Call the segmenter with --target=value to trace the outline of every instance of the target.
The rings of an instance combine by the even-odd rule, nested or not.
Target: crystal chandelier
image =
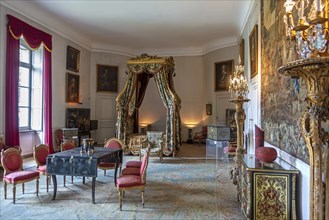
[[[235,66],[235,69],[233,75],[233,79],[230,75],[229,86],[229,92],[231,93],[231,97],[234,99],[243,99],[245,98],[247,93],[248,93],[248,83],[244,75],[244,67],[245,66],[241,65],[241,59],[239,55],[238,63],[239,64]]]
[[[328,30],[328,9],[329,5],[328,0],[322,0],[326,3],[324,5],[321,0],[314,0],[311,4],[311,0],[286,0],[284,6],[286,9],[286,13],[284,16],[284,21],[286,28],[286,35],[293,43],[300,59],[320,57],[329,57],[328,53],[326,52],[327,48],[327,41],[329,37]],[[298,18],[297,25],[294,25],[294,18]]]

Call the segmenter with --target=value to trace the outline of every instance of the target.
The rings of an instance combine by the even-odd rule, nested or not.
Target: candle
[[[316,11],[319,12],[321,11],[321,0],[316,0]]]
[[[303,18],[304,14],[304,0],[301,0],[300,13],[300,18],[299,16],[300,19]]]

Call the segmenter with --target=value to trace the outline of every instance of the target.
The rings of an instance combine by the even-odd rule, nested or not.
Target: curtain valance
[[[28,44],[32,49],[36,49],[39,48],[42,43],[45,47],[47,51],[51,52],[52,48],[52,36],[40,30],[35,28],[28,24],[22,21],[17,18],[10,15],[7,15],[8,21],[8,28],[12,36],[17,40],[23,35],[23,36]]]

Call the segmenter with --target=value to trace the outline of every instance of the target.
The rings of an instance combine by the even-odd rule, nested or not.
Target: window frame
[[[28,125],[26,126],[20,126],[20,118],[19,121],[19,131],[22,132],[35,130],[33,131],[43,131],[43,125],[42,121],[43,111],[43,73],[42,75],[43,69],[43,56],[44,56],[42,48],[39,48],[35,50],[31,49],[24,39],[22,37],[20,40],[20,51],[22,46],[23,47],[28,50],[29,54],[29,58],[28,63],[24,62],[20,59],[19,60],[19,68],[24,67],[22,68],[27,68],[29,73],[29,81],[28,86],[22,86],[18,81],[18,90],[21,88],[27,88],[28,90],[28,106],[23,106],[19,104],[20,99],[18,97],[18,112],[22,109],[27,108],[28,110]],[[33,100],[33,78],[34,78],[33,74],[37,74],[35,73],[39,71],[40,71],[42,79],[41,81],[42,85],[41,86],[41,96],[40,115],[39,116],[41,120],[41,123],[39,129],[32,129],[33,119],[32,111],[33,107],[32,104]],[[42,61],[41,66],[37,67],[33,63],[35,55],[37,50],[40,50],[42,55]],[[18,74],[20,75],[20,73],[18,70]],[[20,78],[19,75],[18,78]]]

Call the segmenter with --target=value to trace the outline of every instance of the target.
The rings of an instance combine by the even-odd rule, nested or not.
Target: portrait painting
[[[80,51],[70,46],[68,46],[67,49],[67,62],[66,66],[67,70],[70,70],[74,72],[79,72],[79,67],[80,55]]]
[[[228,91],[229,83],[230,76],[231,76],[233,72],[234,60],[226,60],[228,61],[216,62],[215,65],[215,81],[214,79],[215,85],[214,84],[215,91]]]
[[[255,25],[249,37],[250,51],[250,77],[251,79],[257,75],[258,71],[258,25]]]
[[[75,103],[79,103],[79,75],[68,73],[67,72],[66,83],[66,102]]]
[[[97,86],[97,92],[117,92],[118,90],[118,66],[104,65],[97,65],[97,83],[96,88]]]
[[[237,111],[234,109],[226,109],[226,125],[230,127],[236,127],[235,112]]]

